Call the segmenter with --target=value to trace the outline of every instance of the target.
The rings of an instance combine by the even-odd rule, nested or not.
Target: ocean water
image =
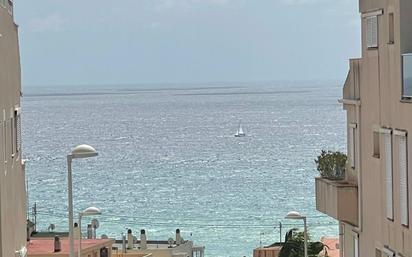
[[[279,222],[283,224],[282,235],[288,229],[303,226],[299,221],[293,222],[283,218],[288,211],[297,210],[308,217],[309,231],[313,240],[318,240],[321,235],[338,235],[338,227],[335,221],[315,210],[314,178],[317,174],[314,159],[322,149],[345,150],[345,113],[337,101],[341,94],[341,84],[334,82],[276,82],[270,83],[235,83],[97,86],[57,87],[24,87],[23,108],[23,147],[29,191],[29,211],[36,202],[38,228],[45,231],[52,222],[58,231],[67,231],[67,175],[66,156],[74,145],[85,143],[92,145],[100,152],[97,158],[73,160],[74,209],[76,213],[90,206],[101,207],[103,214],[97,218],[101,224],[96,233],[118,238],[130,228],[137,233],[145,228],[149,239],[166,240],[174,235],[175,228],[180,228],[184,237],[206,247],[206,256],[251,256],[253,248],[279,241]],[[240,119],[247,136],[243,138],[234,138]],[[85,218],[82,223],[86,224],[91,218]]]

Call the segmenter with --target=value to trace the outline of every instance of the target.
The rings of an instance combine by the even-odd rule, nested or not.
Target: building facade
[[[316,199],[317,209],[338,220],[340,224],[340,234],[341,256],[355,257],[362,256],[412,256],[411,212],[412,202],[411,192],[412,176],[409,160],[412,160],[412,146],[409,133],[412,132],[412,55],[412,0],[360,0],[359,4],[362,26],[362,58],[350,60],[350,69],[343,91],[343,97],[340,101],[347,113],[347,144],[348,160],[345,181],[333,181],[321,178],[316,178]]]
[[[0,257],[24,256],[18,252],[26,245],[26,198],[24,166],[21,153],[20,118],[20,104],[21,86],[20,65],[18,35],[18,28],[13,19],[13,1],[9,0],[0,0]]]

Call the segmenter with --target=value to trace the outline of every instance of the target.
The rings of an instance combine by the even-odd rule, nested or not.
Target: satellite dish
[[[91,222],[93,228],[95,229],[99,228],[99,221],[97,219],[93,219]]]
[[[106,234],[102,234],[101,237],[101,239],[108,239],[108,236]]]
[[[169,238],[168,241],[169,246],[171,247],[173,245],[174,241],[174,239],[173,238]]]
[[[48,231],[51,232],[49,231],[54,231],[55,227],[55,224],[51,224],[48,226]]]

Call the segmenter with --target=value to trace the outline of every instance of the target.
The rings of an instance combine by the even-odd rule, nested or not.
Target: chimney
[[[57,236],[55,236],[54,241],[54,252],[60,252],[61,250],[61,242],[59,237]]]
[[[141,229],[140,242],[140,249],[142,250],[146,250],[147,248],[147,240],[144,228],[142,231]]]
[[[133,237],[132,230],[130,229],[128,229],[127,234],[127,246],[128,244],[127,248],[129,249],[133,249]]]
[[[122,253],[127,253],[126,242],[126,237],[122,232]]]
[[[176,229],[176,237],[175,242],[176,240],[176,245],[180,245],[181,241],[180,229]]]

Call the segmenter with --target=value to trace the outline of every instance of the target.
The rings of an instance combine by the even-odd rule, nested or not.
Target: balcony
[[[330,216],[338,220],[357,226],[358,224],[358,190],[357,185],[346,182],[345,180],[335,181],[323,178],[316,178],[316,206],[317,210]]]
[[[343,89],[343,100],[346,100],[355,101],[360,99],[360,73],[362,60],[360,59],[351,59],[349,63],[350,67]]]

